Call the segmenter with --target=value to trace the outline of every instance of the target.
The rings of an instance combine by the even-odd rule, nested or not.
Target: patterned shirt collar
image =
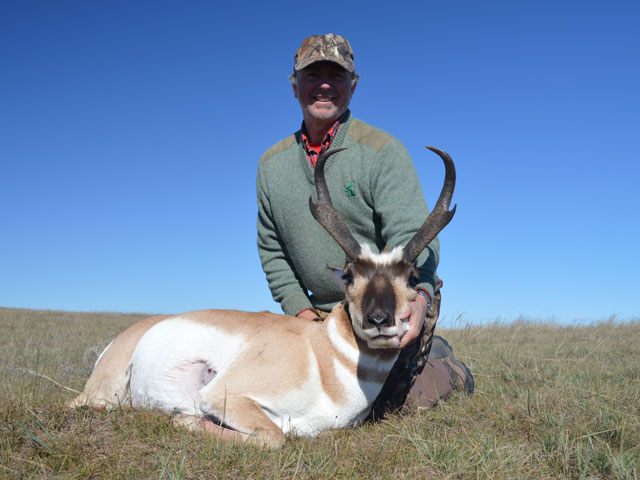
[[[328,149],[340,126],[340,123],[346,118],[346,111],[332,126],[325,135],[320,145],[319,149],[312,147],[309,141],[305,125],[303,120],[301,131],[302,144],[307,154],[307,158],[312,166],[315,167],[317,159],[320,154]]]

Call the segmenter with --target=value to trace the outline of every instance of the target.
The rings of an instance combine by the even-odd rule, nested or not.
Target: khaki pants
[[[463,389],[468,393],[472,393],[474,387],[472,374],[463,363],[455,359],[452,349],[442,337],[434,336],[432,346],[431,353],[423,370],[416,378],[415,382],[410,391],[405,405],[423,408],[432,408],[438,401],[445,400],[457,389]]]

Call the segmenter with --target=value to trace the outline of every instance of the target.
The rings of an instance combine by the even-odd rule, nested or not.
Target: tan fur
[[[256,384],[266,395],[277,395],[279,388],[284,386],[288,389],[299,389],[308,375],[307,350],[308,346],[299,338],[314,338],[321,325],[300,318],[270,313],[259,313],[229,310],[207,310],[184,314],[180,317],[202,324],[213,326],[229,333],[243,334],[254,341],[250,342],[235,366],[229,370],[228,375],[234,381],[227,383],[228,394],[234,394],[256,388]],[[293,374],[286,376],[291,383],[283,385],[281,378],[278,388],[272,377],[278,374],[279,369],[274,367],[282,363],[289,365]],[[248,376],[238,369],[244,369],[243,365],[250,365],[252,374]]]
[[[412,301],[416,299],[417,294],[416,290],[407,288],[406,283],[403,279],[398,278],[394,278],[392,282],[397,304],[400,311],[405,306]]]
[[[217,437],[225,441],[229,440],[242,443],[247,442],[251,442],[253,438],[251,435],[245,434],[237,431],[222,427],[205,418],[192,415],[179,414],[173,417],[173,422],[175,426],[185,428],[192,431],[204,432]]]
[[[95,367],[84,389],[83,393],[69,403],[68,406],[73,407],[88,405],[99,410],[109,406],[117,406],[126,400],[127,388],[125,371],[140,338],[152,327],[159,322],[171,316],[155,316],[143,320],[133,325],[117,336],[109,347],[102,355]]]
[[[284,435],[282,430],[270,420],[257,403],[247,395],[240,394],[236,395],[230,394],[225,391],[219,391],[216,396],[212,396],[208,399],[213,411],[216,415],[224,424],[233,426],[235,430],[242,434],[249,435],[251,443],[275,447],[282,445],[284,442]]]
[[[367,287],[368,283],[366,279],[359,277],[355,277],[352,284],[347,287],[346,295],[350,298],[362,298]],[[358,318],[362,318],[362,311],[358,304],[351,304],[350,308],[356,312]],[[362,325],[357,324],[353,327],[357,329],[362,329]]]
[[[228,393],[252,391],[256,385],[256,378],[260,379],[259,388],[264,394],[276,395],[283,386],[277,365],[283,363],[289,365],[289,375],[293,382],[285,386],[289,389],[300,388],[308,376],[307,349],[313,350],[318,361],[318,368],[325,392],[336,403],[344,403],[349,400],[344,396],[342,384],[335,381],[336,375],[333,361],[335,357],[351,373],[366,381],[384,382],[379,371],[359,367],[346,357],[331,344],[327,334],[322,332],[328,325],[324,322],[315,322],[278,314],[218,310],[212,311],[191,312],[180,316],[189,320],[219,328],[230,333],[241,333],[257,340],[243,354],[238,365],[251,365],[252,375],[232,375],[234,382],[227,384]],[[335,319],[338,332],[353,348],[367,348],[356,341],[348,315],[340,303],[331,311],[331,317]],[[391,356],[398,352],[381,352],[384,357]],[[278,376],[278,382],[273,382],[272,374]],[[265,349],[265,345],[274,346],[273,350]],[[274,328],[272,322],[277,322],[278,328]],[[238,320],[238,315],[242,315],[242,320]]]
[[[178,316],[190,321],[215,327],[230,333],[243,334],[252,340],[235,365],[227,371],[226,395],[235,395],[246,392],[258,391],[267,396],[276,396],[282,389],[291,390],[299,389],[309,376],[308,351],[312,349],[318,361],[318,367],[325,392],[336,404],[347,402],[342,385],[337,379],[333,362],[334,357],[350,372],[367,381],[380,381],[379,372],[360,368],[334,347],[329,340],[325,322],[314,322],[295,317],[264,312],[259,313],[230,310],[205,310],[186,313]],[[72,407],[87,405],[97,409],[118,405],[127,399],[126,369],[138,341],[153,325],[171,316],[159,316],[146,319],[130,327],[119,335],[104,353],[89,379],[82,394],[68,404]],[[331,315],[335,319],[339,335],[355,348],[356,340],[347,314],[342,305],[337,305]],[[287,365],[288,374],[285,380],[280,374],[282,364]],[[251,365],[251,375],[246,375],[246,365]]]

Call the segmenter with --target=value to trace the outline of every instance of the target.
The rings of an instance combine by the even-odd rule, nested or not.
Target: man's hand
[[[421,331],[427,311],[428,305],[427,299],[422,295],[417,295],[416,299],[408,304],[405,310],[399,318],[404,319],[409,318],[409,329],[401,339],[398,347],[401,349],[415,341],[418,337]]]
[[[305,309],[297,314],[297,318],[298,317],[310,320],[316,321],[320,320],[318,316],[313,310],[309,309]]]

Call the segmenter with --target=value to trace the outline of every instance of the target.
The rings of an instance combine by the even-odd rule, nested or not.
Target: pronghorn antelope
[[[309,202],[312,215],[331,235],[346,253],[347,262],[339,274],[346,298],[321,323],[284,315],[228,310],[197,311],[169,317],[152,317],[133,325],[118,336],[101,354],[83,392],[69,404],[73,407],[87,405],[99,409],[125,404],[143,408],[158,408],[172,414],[175,424],[208,432],[223,439],[278,446],[282,444],[287,432],[311,437],[327,429],[356,425],[366,417],[399,354],[398,343],[409,327],[399,316],[416,294],[414,287],[418,274],[415,260],[419,254],[451,220],[455,211],[449,207],[455,184],[454,163],[446,153],[432,147],[427,147],[439,155],[445,163],[445,181],[436,205],[417,233],[407,244],[379,254],[357,242],[333,206],[324,176],[324,167],[327,157],[344,148],[328,150],[318,158],[315,173],[318,203]]]

